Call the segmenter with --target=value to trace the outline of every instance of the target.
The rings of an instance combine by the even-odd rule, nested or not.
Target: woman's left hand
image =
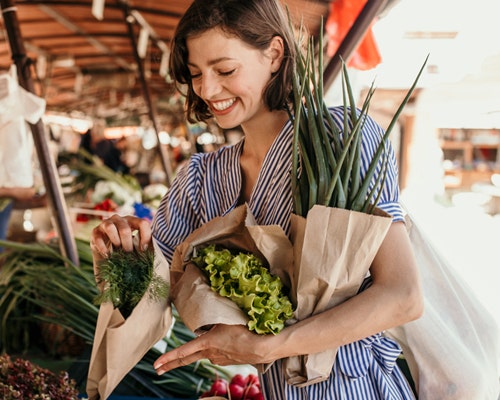
[[[156,372],[160,375],[173,369],[193,363],[201,359],[209,359],[211,363],[222,366],[229,365],[266,363],[273,361],[270,357],[270,352],[266,351],[268,343],[274,339],[275,335],[259,335],[248,330],[247,326],[239,325],[214,325],[210,330],[187,343],[161,356],[155,361],[154,366]]]

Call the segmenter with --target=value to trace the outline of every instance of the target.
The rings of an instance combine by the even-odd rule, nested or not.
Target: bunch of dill
[[[154,250],[151,248],[144,251],[138,251],[126,252],[120,248],[114,250],[107,258],[102,260],[99,265],[99,271],[96,276],[98,285],[103,284],[103,289],[94,299],[95,304],[99,305],[105,302],[112,302],[113,306],[119,310],[126,319],[146,293],[150,301],[160,301],[168,297],[169,293],[169,286],[168,282],[154,271]]]

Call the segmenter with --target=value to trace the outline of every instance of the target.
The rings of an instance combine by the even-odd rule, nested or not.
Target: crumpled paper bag
[[[90,400],[107,399],[122,380],[152,347],[165,336],[173,323],[171,306],[168,298],[161,301],[152,301],[146,293],[134,309],[129,317],[125,319],[120,312],[111,302],[104,303],[100,306],[91,356],[86,390]],[[154,252],[154,264],[155,272],[169,283],[169,265],[155,241],[153,240]]]
[[[392,216],[376,208],[374,215],[342,209],[315,205],[308,213],[307,218],[292,215],[292,239],[294,254],[294,270],[292,284],[292,294],[296,294],[296,299],[291,301],[297,305],[295,316],[299,321],[338,305],[356,294],[368,272],[371,264],[392,222]],[[298,386],[305,386],[327,379],[331,372],[338,349],[331,349],[319,353],[290,357],[283,362],[287,383]]]
[[[289,296],[296,309],[295,318],[287,322],[288,325],[337,305],[356,294],[369,269],[370,265],[392,222],[392,217],[380,210],[374,215],[315,205],[309,212],[307,219],[292,215],[292,242],[287,238],[281,228],[276,226],[257,226],[247,206],[240,206],[226,215],[212,220],[191,234],[176,250],[171,267],[172,289],[172,300],[185,324],[196,333],[201,333],[215,324],[237,324],[246,325],[248,318],[232,301],[213,292],[203,272],[190,261],[198,246],[212,244],[249,251],[258,256],[263,256],[269,262],[271,274],[280,276],[285,286],[291,288]],[[303,386],[327,379],[333,366],[337,350],[333,349],[321,353],[287,358],[284,362],[286,378],[289,384]],[[264,372],[271,364],[255,365],[260,372]]]
[[[236,208],[224,216],[215,218],[193,232],[176,248],[171,265],[171,298],[185,325],[197,334],[201,334],[215,324],[240,325],[246,325],[248,321],[246,314],[231,300],[220,295],[212,290],[208,281],[203,271],[189,260],[196,254],[196,247],[217,244],[229,249],[236,249],[251,253],[267,262],[271,274],[279,276],[285,287],[289,288],[291,280],[290,274],[293,268],[293,253],[291,244],[281,227],[276,225],[262,226],[255,225],[252,214],[245,204]],[[267,369],[270,364],[254,366],[261,372]]]

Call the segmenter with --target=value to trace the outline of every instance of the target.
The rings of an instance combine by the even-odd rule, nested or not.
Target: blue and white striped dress
[[[237,206],[242,180],[239,159],[243,145],[243,141],[232,146],[224,147],[215,152],[194,154],[187,165],[179,173],[157,211],[153,224],[153,233],[167,259],[171,261],[175,247],[179,244],[194,230],[215,217],[227,214]],[[368,338],[340,347],[335,364],[328,380],[301,388],[289,385],[284,380],[279,359],[261,378],[261,386],[266,399],[367,399],[414,399],[413,394],[405,378],[394,362],[401,351],[398,344],[379,333]],[[292,159],[292,124],[288,122],[276,138],[264,160],[258,179],[248,204],[259,225],[279,224],[287,234],[290,228],[290,216],[293,208],[290,178]],[[393,216],[394,221],[403,221],[403,214],[398,202],[397,168],[393,150],[389,149],[390,166],[381,198],[378,206]],[[362,169],[363,176],[383,130],[369,117],[364,127],[362,153],[364,163]],[[342,125],[342,107],[330,109],[340,128]]]

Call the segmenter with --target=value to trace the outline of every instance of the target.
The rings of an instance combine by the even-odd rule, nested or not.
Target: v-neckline
[[[255,199],[262,188],[261,182],[263,174],[269,167],[269,159],[274,152],[277,145],[281,143],[281,139],[285,132],[288,132],[289,120],[287,120],[283,125],[278,134],[273,141],[264,158],[255,183],[251,191],[250,196],[248,201],[240,202],[243,180],[240,160],[244,144],[245,138],[243,138],[238,144],[237,153],[235,156],[235,162],[233,166],[237,173],[237,186],[238,191],[236,195],[236,198],[233,202],[233,208],[246,203],[250,209],[253,209],[255,205]]]

